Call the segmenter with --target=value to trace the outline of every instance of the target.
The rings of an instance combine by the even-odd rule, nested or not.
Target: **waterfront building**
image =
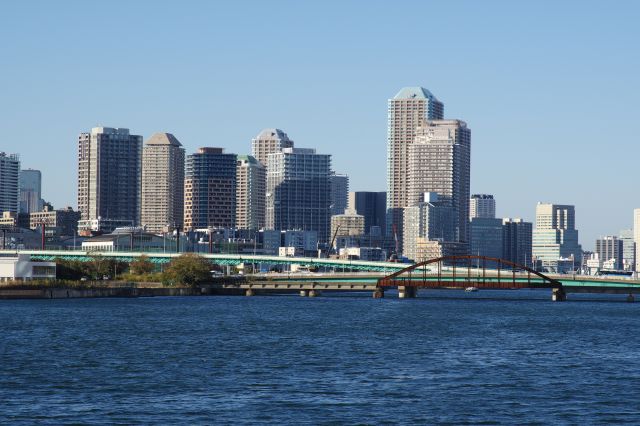
[[[581,266],[582,250],[578,242],[578,232],[575,228],[575,208],[571,205],[562,205],[543,203],[539,202],[536,207],[536,227],[533,232],[532,247],[532,255],[545,271],[563,273],[570,271],[565,268],[569,264],[569,269]]]
[[[483,217],[473,217],[470,222],[470,255],[482,256],[500,259],[503,258],[503,223],[502,219]]]
[[[452,208],[454,219],[454,237],[451,241],[468,242],[469,205],[470,193],[470,167],[471,133],[465,122],[458,120],[423,120],[416,130],[415,142],[408,147],[408,200],[409,206],[420,201],[423,193],[428,192],[438,193],[438,202],[446,203]]]
[[[23,281],[29,281],[35,279],[56,279],[56,262],[32,261],[30,255],[24,254],[14,254],[0,257],[0,281],[12,281],[16,280]]]
[[[112,233],[100,235],[85,239],[81,244],[82,250],[90,252],[94,251],[105,252],[111,252],[118,251],[127,252],[131,251],[168,252],[175,252],[176,239],[168,238],[164,235],[159,235],[152,233],[144,232],[141,228],[135,227],[129,227],[122,229],[116,229]]]
[[[530,267],[532,264],[532,237],[533,225],[531,222],[527,222],[520,218],[503,218],[503,251],[502,258],[517,264]]]
[[[82,220],[94,220],[100,218],[133,222],[138,223],[140,215],[142,136],[130,134],[129,129],[123,128],[95,127],[89,132],[80,134],[78,141],[78,208],[81,213]]]
[[[619,239],[623,241],[623,269],[627,271],[633,271],[635,268],[635,258],[636,248],[634,238],[633,229],[625,229],[620,231],[619,235]]]
[[[319,241],[325,244],[329,240],[331,187],[330,182],[331,155],[325,154],[319,154],[313,149],[291,148],[285,148],[280,152],[269,154],[267,167],[266,220],[266,228],[279,230],[292,229],[307,231],[317,231]]]
[[[48,237],[61,236],[72,236],[77,234],[78,228],[78,223],[80,219],[80,212],[74,211],[72,207],[67,207],[64,209],[55,210],[46,204],[42,211],[29,213],[29,229],[39,229],[44,223],[45,229],[45,233]]]
[[[19,213],[19,194],[20,160],[18,154],[7,154],[3,152],[0,152],[0,211],[5,212]]]
[[[39,170],[29,169],[24,169],[20,171],[19,184],[20,189],[19,202],[19,212],[28,214],[32,212],[37,212],[43,210],[44,202],[41,197],[41,173]]]
[[[469,208],[469,217],[471,221],[474,218],[495,218],[495,200],[493,195],[487,194],[473,194],[470,199]]]
[[[595,252],[597,253],[599,259],[604,262],[608,262],[610,266],[610,269],[619,270],[623,270],[623,241],[616,236],[606,236],[596,240],[596,248]]]
[[[237,183],[236,196],[236,225],[238,229],[257,230],[264,227],[265,223],[265,212],[266,206],[265,202],[266,182],[266,169],[257,159],[252,156],[246,155],[241,155],[237,157],[237,172],[236,179]]]
[[[183,227],[184,203],[184,183],[185,151],[178,139],[170,133],[155,133],[147,141],[143,149],[142,165],[141,216],[141,225],[145,227],[147,231],[154,233],[170,232],[179,227]]]
[[[448,201],[441,201],[438,194],[434,193],[425,193],[423,196],[423,201],[404,209],[403,239],[404,241],[404,255],[416,262],[427,260],[424,248],[431,250],[436,246],[424,244],[428,241],[450,242],[454,241],[454,218],[453,209]],[[419,242],[422,246],[423,250],[418,249]]]
[[[269,128],[261,131],[256,137],[252,139],[252,156],[259,161],[262,165],[266,167],[269,154],[280,152],[285,148],[294,148],[294,143],[283,130],[273,128]]]
[[[236,191],[237,183],[236,178],[237,158],[236,154],[225,154],[222,148],[215,148],[207,147],[199,149],[196,153],[187,156],[185,177],[184,226],[186,230],[214,227],[227,228],[234,228],[236,216]]]
[[[349,177],[345,174],[336,174],[335,172],[331,172],[330,178],[331,190],[331,203],[330,207],[331,215],[335,215],[344,214],[347,208],[349,188]]]
[[[348,210],[345,214],[333,215],[331,218],[331,235],[332,239],[338,236],[357,236],[364,235],[365,229],[365,224],[364,216],[356,214],[357,213]],[[334,241],[334,248],[335,246],[335,239]]]
[[[339,253],[339,257],[342,259],[349,259],[358,260],[379,262],[383,262],[387,260],[387,255],[386,251],[378,247],[346,247],[344,248],[340,248]]]
[[[386,192],[374,192],[358,191],[356,192],[349,192],[347,209],[355,212],[364,217],[365,234],[372,234],[372,227],[376,227],[373,231],[373,235],[381,235],[386,233]]]
[[[317,256],[318,244],[318,233],[314,231],[288,230],[264,230],[259,233],[259,239],[262,243],[263,250],[264,254],[278,255],[280,247],[293,247],[300,252],[310,256]]]
[[[388,100],[387,161],[387,181],[388,185],[387,200],[387,233],[391,235],[395,232],[401,239],[403,232],[403,208],[413,204],[409,199],[409,184],[408,180],[409,158],[409,148],[414,142],[418,125],[425,119],[432,120],[439,120],[444,118],[444,105],[427,89],[420,87],[404,87],[393,98]]]
[[[640,208],[634,209],[633,224],[633,228],[635,247],[635,271],[640,271],[640,256],[638,252],[640,249]]]

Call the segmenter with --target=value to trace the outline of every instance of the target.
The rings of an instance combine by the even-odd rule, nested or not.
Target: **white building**
[[[538,203],[536,207],[536,227],[533,232],[532,245],[532,255],[547,272],[570,272],[567,269],[581,267],[582,249],[578,242],[578,231],[575,227],[575,207],[571,205],[560,205],[545,203]]]
[[[268,155],[273,153],[280,152],[285,148],[292,148],[294,143],[283,130],[273,128],[269,128],[261,131],[256,137],[252,139],[252,156],[260,162],[263,166],[267,166]]]
[[[5,281],[17,280],[52,279],[56,278],[56,262],[47,262],[31,261],[29,255],[17,254],[18,255],[0,256],[0,280]]]
[[[252,156],[246,155],[237,155],[236,186],[236,227],[239,229],[257,230],[264,227],[265,221],[265,213],[266,169],[257,159]]]

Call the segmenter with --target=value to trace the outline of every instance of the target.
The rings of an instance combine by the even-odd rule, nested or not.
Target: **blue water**
[[[275,423],[310,424],[547,423],[560,424],[619,423],[640,424],[640,303],[626,304],[621,297],[595,301],[571,295],[572,302],[550,303],[548,291],[462,293],[430,290],[414,300],[372,299],[369,295],[308,297],[288,296],[0,301],[0,423],[236,424]]]

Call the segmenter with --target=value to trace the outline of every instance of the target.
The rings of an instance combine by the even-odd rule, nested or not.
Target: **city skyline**
[[[281,127],[300,145],[331,154],[335,170],[349,175],[352,191],[386,191],[386,103],[401,87],[420,85],[431,91],[446,107],[446,116],[463,118],[474,132],[471,192],[495,194],[498,217],[520,217],[533,222],[537,201],[575,205],[582,244],[589,250],[598,236],[613,234],[632,226],[632,210],[640,203],[628,195],[630,191],[592,171],[602,167],[632,171],[637,150],[631,137],[602,149],[602,137],[613,122],[629,121],[638,115],[636,73],[639,58],[624,52],[632,51],[636,33],[632,18],[639,5],[630,2],[616,9],[588,2],[579,9],[568,4],[555,5],[552,17],[548,12],[549,3],[506,6],[512,19],[503,20],[505,4],[460,2],[449,5],[402,3],[403,8],[374,3],[364,10],[354,3],[341,5],[343,14],[332,14],[329,8],[283,2],[267,6],[254,2],[255,15],[246,16],[238,6],[197,4],[190,11],[169,6],[157,10],[144,4],[127,5],[115,2],[109,10],[71,2],[55,6],[44,4],[36,11],[19,4],[6,5],[0,34],[15,41],[3,48],[3,70],[10,82],[0,103],[6,137],[0,150],[21,155],[21,167],[42,170],[42,197],[59,207],[75,204],[75,143],[78,132],[99,125],[128,128],[146,139],[159,130],[174,133],[190,154],[201,146],[219,146],[238,154],[250,154],[250,141],[262,128]],[[424,16],[448,12],[458,16],[461,33],[440,38],[424,55],[415,53],[424,42],[418,25]],[[72,24],[86,16],[129,31],[77,35]],[[403,34],[394,35],[378,29],[401,20],[406,23]],[[615,208],[591,202],[594,192],[617,200]],[[154,29],[158,22],[175,22],[177,32],[163,33]],[[284,28],[265,27],[266,16],[289,22]],[[115,59],[87,63],[79,58],[95,53]],[[310,13],[318,17],[302,25],[296,18]],[[445,29],[444,22],[429,22],[435,33]],[[47,133],[45,138],[34,138],[26,129]],[[408,64],[399,67],[395,58],[409,57]],[[203,140],[202,135],[214,131],[214,140]],[[222,16],[215,26],[207,22],[213,16]],[[333,136],[317,130],[319,121]],[[251,47],[251,56],[239,57]],[[416,13],[406,14],[409,4]],[[322,30],[320,21],[333,31]],[[145,37],[151,30],[158,37]],[[58,37],[43,37],[51,31]],[[283,60],[289,65],[275,67]],[[457,48],[460,54],[447,54]]]

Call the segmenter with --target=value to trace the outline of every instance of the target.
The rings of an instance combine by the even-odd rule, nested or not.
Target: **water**
[[[15,423],[225,424],[258,423],[316,424],[539,423],[555,424],[622,423],[640,424],[640,345],[638,338],[640,303],[587,300],[571,294],[572,302],[550,303],[548,291],[490,292],[467,293],[431,291],[414,300],[373,300],[369,295],[308,297],[288,296],[0,301],[0,424]]]

